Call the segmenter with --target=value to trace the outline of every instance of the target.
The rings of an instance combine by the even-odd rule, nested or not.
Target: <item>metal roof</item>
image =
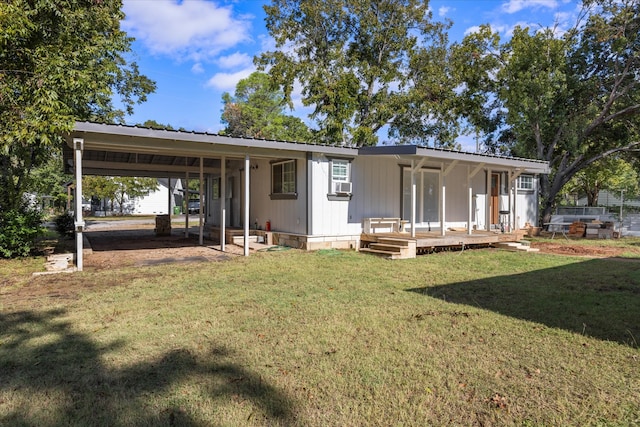
[[[476,164],[485,164],[489,167],[517,168],[530,173],[549,173],[548,162],[501,156],[480,154],[410,145],[382,146],[354,148],[345,146],[234,137],[205,132],[192,132],[86,122],[76,122],[74,129],[66,138],[67,142],[64,152],[65,166],[71,167],[73,158],[73,138],[81,138],[83,142],[83,169],[86,174],[145,176],[183,176],[187,172],[198,173],[201,157],[205,172],[209,173],[219,169],[222,155],[227,159],[241,159],[246,155],[259,158],[306,158],[307,152],[351,157],[375,155],[393,156],[404,159],[423,158],[439,161],[457,161]]]

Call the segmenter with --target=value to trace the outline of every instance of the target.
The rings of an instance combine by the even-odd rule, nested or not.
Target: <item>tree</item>
[[[346,143],[357,146],[377,144],[378,132],[385,126],[389,126],[392,136],[404,140],[411,139],[420,134],[420,139],[425,141],[424,132],[433,138],[440,137],[440,142],[450,142],[452,133],[442,132],[442,127],[435,125],[439,116],[446,110],[446,99],[452,98],[455,85],[446,73],[447,23],[434,23],[426,1],[413,0],[331,0],[320,2],[312,0],[274,0],[271,6],[265,6],[267,28],[275,40],[277,50],[261,54],[256,60],[257,64],[266,70],[283,92],[285,101],[290,103],[295,82],[302,84],[303,104],[315,108],[310,116],[318,123],[320,140],[329,143]]]
[[[258,72],[254,72],[248,77],[239,81],[233,96],[225,92],[223,96],[224,109],[222,115],[222,123],[227,124],[223,133],[228,135],[255,138],[259,138],[275,140],[310,141],[312,136],[311,132],[305,124],[299,118],[284,114],[284,95],[273,84],[268,75]]]
[[[593,163],[588,167],[578,172],[567,185],[570,191],[587,195],[587,206],[598,206],[598,195],[601,190],[608,190],[612,192],[618,192],[623,191],[628,196],[637,195],[640,189],[638,181],[638,173],[631,163],[621,158],[617,157],[609,156]]]
[[[40,0],[9,0],[0,3],[0,137],[0,205],[3,209],[18,208],[23,204],[23,195],[27,188],[30,173],[61,148],[62,136],[72,130],[75,120],[85,120],[111,122],[122,120],[125,113],[131,113],[135,103],[144,101],[147,94],[155,89],[155,84],[139,73],[136,63],[127,61],[125,56],[130,50],[131,40],[120,28],[120,21],[123,17],[120,0],[70,0],[63,2]],[[119,98],[125,110],[115,108],[113,97]]]
[[[124,205],[129,200],[148,195],[152,191],[157,190],[158,186],[157,179],[153,178],[125,177],[112,177],[90,176],[83,179],[83,195],[86,200],[95,197],[102,199],[107,199],[111,201],[111,210],[113,210],[114,201],[118,205],[120,214],[124,214]]]
[[[527,28],[516,28],[510,41],[500,45],[498,36],[485,27],[481,32],[468,36],[461,44],[454,47],[454,57],[459,75],[465,83],[461,95],[465,100],[465,116],[474,126],[485,131],[488,141],[514,155],[548,161],[553,172],[541,177],[541,208],[543,221],[548,222],[562,188],[579,172],[606,157],[636,150],[640,142],[640,81],[637,77],[640,72],[640,2],[603,0],[586,6],[584,23],[558,37],[552,27],[533,32]]]

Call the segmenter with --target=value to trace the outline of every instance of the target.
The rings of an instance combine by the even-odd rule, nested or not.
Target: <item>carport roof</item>
[[[168,176],[182,176],[187,172],[198,172],[201,157],[205,172],[214,172],[220,169],[220,157],[240,159],[246,155],[259,158],[304,158],[310,152],[328,155],[350,157],[373,155],[392,156],[403,159],[419,159],[426,158],[438,161],[456,161],[473,164],[484,164],[488,167],[516,168],[529,173],[549,173],[548,162],[502,156],[480,154],[410,145],[365,147],[355,148],[343,146],[234,137],[204,132],[190,132],[87,122],[76,122],[74,129],[67,137],[64,153],[65,166],[71,168],[73,164],[73,141],[77,138],[83,139],[83,170],[85,174],[164,177]]]

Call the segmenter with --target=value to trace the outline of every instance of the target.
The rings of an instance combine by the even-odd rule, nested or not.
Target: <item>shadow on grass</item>
[[[554,328],[559,328],[604,340],[613,341],[636,348],[640,345],[640,263],[621,260],[599,259],[559,267],[516,274],[508,274],[508,265],[494,277],[439,286],[408,289],[410,291],[458,304],[464,304],[489,310],[511,317],[536,322]]]
[[[71,324],[64,320],[65,310],[51,310],[46,312],[20,312],[0,315],[0,396],[18,396],[19,402],[8,398],[0,399],[0,425],[32,425],[47,426],[70,425],[103,425],[107,426],[142,425],[177,425],[184,426],[215,425],[216,420],[204,419],[202,414],[194,413],[180,404],[181,393],[174,391],[183,384],[197,385],[198,399],[215,408],[215,401],[249,401],[269,424],[291,424],[293,403],[285,394],[266,383],[257,375],[238,365],[227,361],[234,356],[222,348],[213,348],[203,361],[186,349],[172,350],[157,359],[120,368],[111,368],[103,362],[109,358],[109,353],[125,346],[125,342],[117,342],[104,346],[92,341],[88,335],[74,332]],[[163,399],[164,392],[171,397]]]

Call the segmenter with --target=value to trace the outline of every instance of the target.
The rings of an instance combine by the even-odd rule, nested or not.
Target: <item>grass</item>
[[[570,425],[640,425],[640,261],[582,258],[486,250],[441,253],[393,262],[353,252],[325,251],[307,254],[294,250],[259,254],[220,263],[174,265],[34,278],[0,290],[0,425],[137,425]],[[0,274],[10,271],[15,261],[1,261]],[[27,299],[18,297],[31,289],[35,294]]]

